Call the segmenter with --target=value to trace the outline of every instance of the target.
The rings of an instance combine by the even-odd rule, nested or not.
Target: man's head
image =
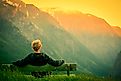
[[[33,41],[32,41],[31,45],[34,51],[37,52],[41,50],[42,46],[42,44],[40,40],[38,39]]]

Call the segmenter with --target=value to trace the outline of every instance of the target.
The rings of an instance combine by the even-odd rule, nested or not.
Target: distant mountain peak
[[[23,2],[20,0],[3,0],[1,1],[12,6],[17,7]]]
[[[88,13],[86,14],[79,11],[68,12],[67,10],[67,12],[60,10],[52,10],[52,11],[50,10],[49,12],[52,16],[56,18],[57,20],[66,30],[71,31],[77,32],[81,30],[84,30],[89,32],[96,33],[96,34],[99,33],[105,33],[105,30],[106,32],[109,27],[110,29],[110,26],[104,19],[100,18]]]
[[[112,26],[113,29],[116,34],[121,37],[121,28],[117,26]]]

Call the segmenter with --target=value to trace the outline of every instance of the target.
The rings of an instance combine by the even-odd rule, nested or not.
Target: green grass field
[[[85,73],[81,73],[71,72],[70,76],[67,76],[66,71],[62,72],[64,71],[54,71],[51,75],[47,76],[45,76],[42,78],[38,78],[31,75],[30,74],[32,73],[30,73],[27,75],[26,73],[22,72],[21,71],[17,69],[15,71],[15,67],[11,67],[11,68],[6,65],[0,65],[0,81],[117,81],[121,81],[120,79],[118,80],[115,78],[115,79],[111,77],[101,77],[90,74]]]
[[[119,80],[114,80],[108,77],[107,78],[94,76],[95,75],[81,74],[83,73],[76,75],[72,74],[69,76],[68,76],[64,74],[60,75],[56,74],[58,75],[52,75],[47,77],[41,78],[36,78],[30,75],[26,75],[16,71],[11,72],[13,71],[0,71],[0,81],[121,81]]]

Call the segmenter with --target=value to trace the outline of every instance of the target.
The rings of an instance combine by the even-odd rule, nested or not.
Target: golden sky
[[[77,12],[77,10],[82,12],[85,13],[89,13],[102,18],[106,20],[110,25],[115,26],[120,26],[121,28],[121,0],[21,0],[24,1],[26,3],[30,3],[35,5],[36,6],[40,8],[51,8],[55,7],[60,8],[71,10],[76,10]]]

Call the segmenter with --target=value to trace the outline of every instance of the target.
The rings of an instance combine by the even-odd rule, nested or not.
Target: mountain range
[[[102,19],[96,17],[92,15],[86,15],[79,13],[78,14],[84,15],[84,18],[78,17],[79,21],[77,25],[78,26],[75,26],[74,21],[77,22],[77,20],[73,18],[73,22],[71,22],[71,17],[76,17],[74,16],[69,15],[69,17],[63,16],[61,14],[63,13],[59,12],[61,18],[62,17],[64,19],[59,19],[59,17],[57,18],[58,15],[53,16],[47,12],[41,10],[32,4],[26,4],[20,0],[3,0],[5,1],[0,1],[0,63],[12,63],[12,62],[23,58],[28,54],[32,52],[31,46],[31,42],[35,39],[41,39],[43,45],[42,52],[44,52],[55,59],[64,59],[66,63],[77,63],[78,67],[78,71],[101,75],[109,74],[108,73],[113,64],[117,54],[120,50],[120,28],[118,29],[114,29],[107,23]],[[64,20],[65,24],[62,23],[61,20]],[[83,24],[85,26],[80,26]],[[67,19],[69,22],[65,20]],[[97,23],[96,25],[94,24]],[[101,27],[100,25],[101,22]]]
[[[77,11],[73,12],[71,11],[65,12],[61,10],[55,9],[50,9],[46,12],[49,12],[59,23],[63,28],[72,34],[79,39],[80,42],[84,45],[97,57],[103,61],[107,63],[111,66],[112,66],[115,60],[118,53],[120,52],[121,48],[121,28],[116,26],[112,26],[109,24],[103,19],[90,14],[85,14]]]

